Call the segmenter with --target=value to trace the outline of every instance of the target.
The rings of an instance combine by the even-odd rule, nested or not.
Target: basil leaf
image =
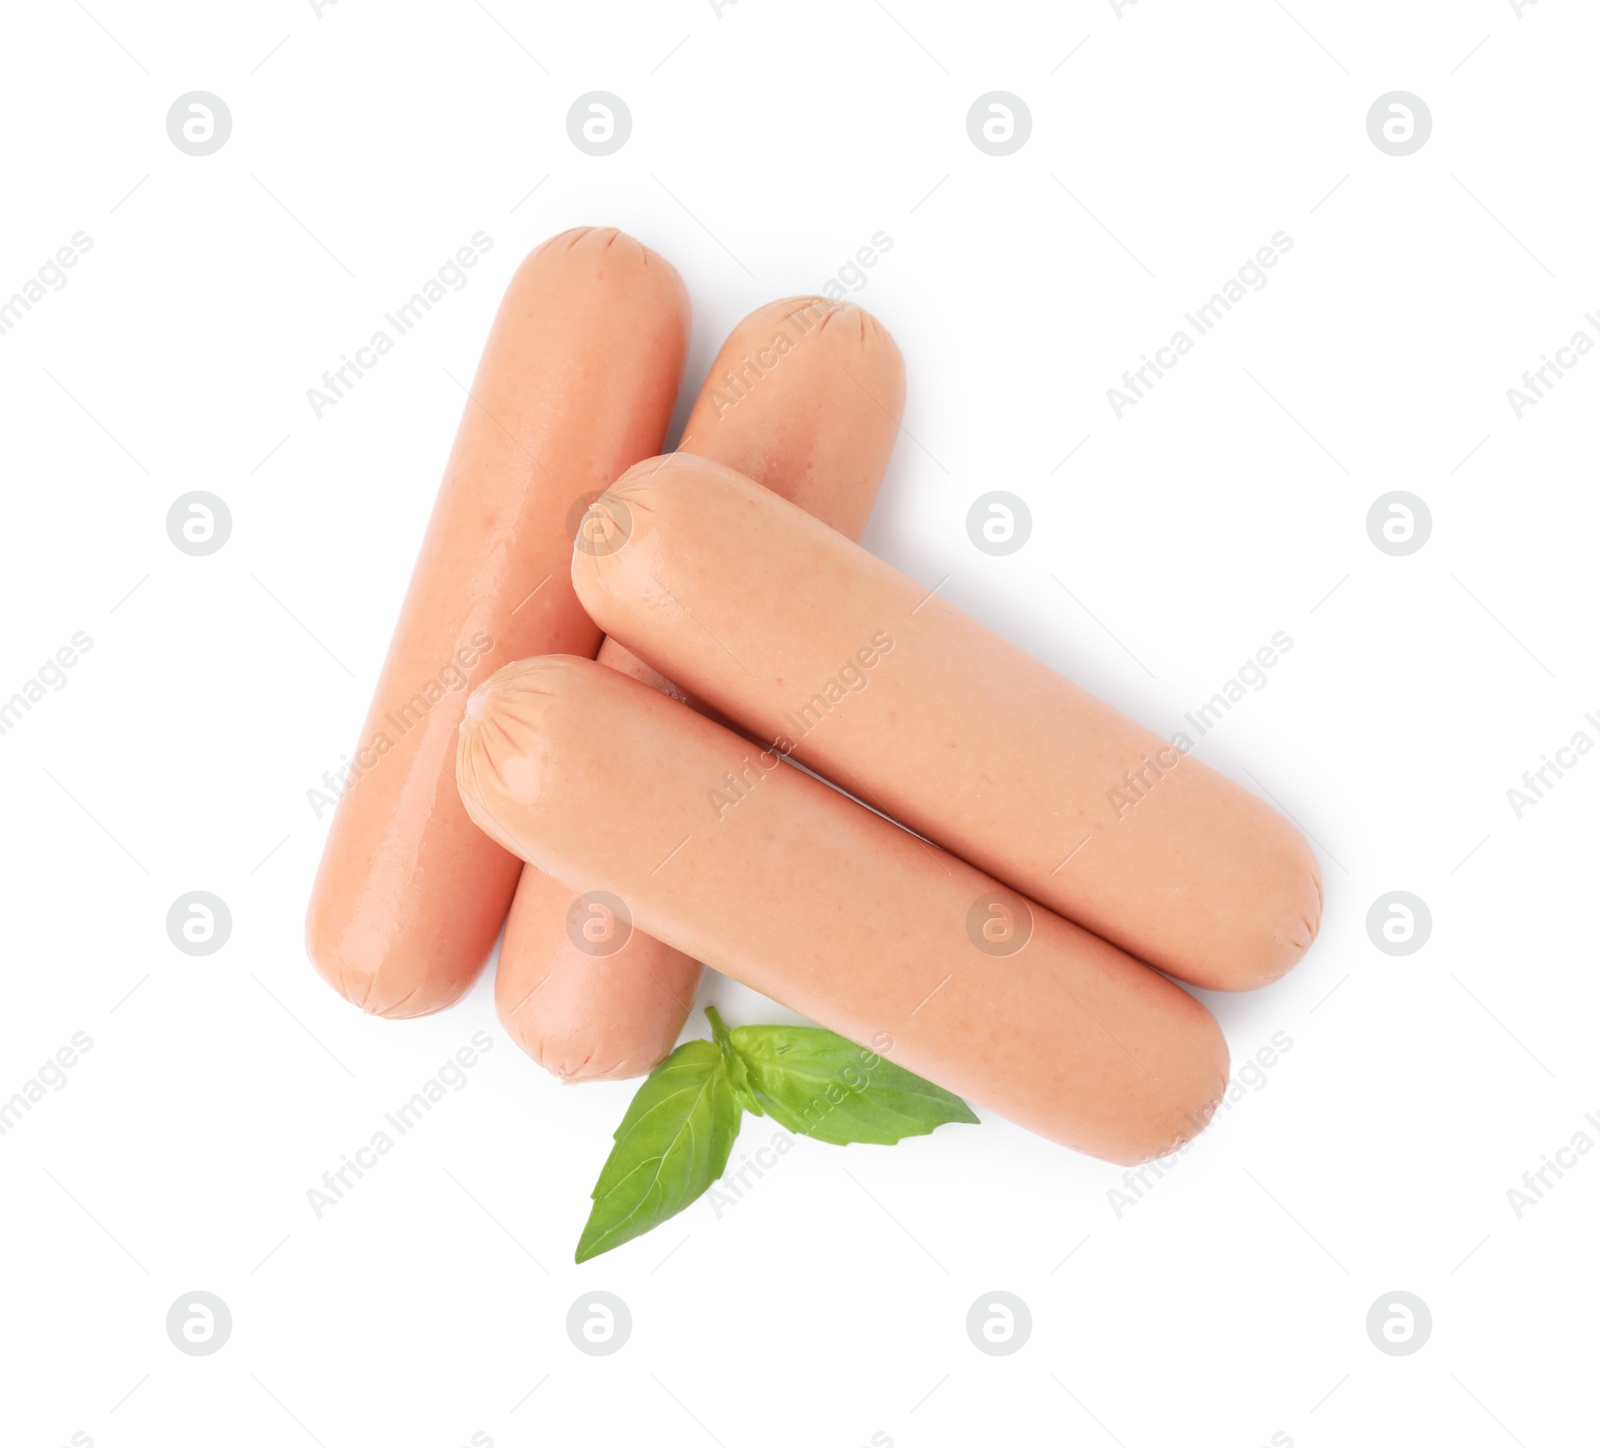
[[[635,1094],[614,1136],[615,1143],[592,1193],[594,1205],[577,1246],[575,1260],[581,1263],[643,1234],[686,1208],[722,1175],[738,1132],[741,1110],[729,1080],[723,1051],[713,1042],[698,1039],[681,1045],[653,1070]]]
[[[716,1008],[709,1005],[704,1011],[713,1033],[713,1040],[721,1051],[733,1093],[743,1110],[757,1116],[764,1116],[765,1112],[755,1096],[747,1065],[733,1045],[730,1032]]]
[[[754,1095],[768,1114],[787,1130],[833,1144],[866,1143],[893,1144],[906,1137],[928,1133],[948,1122],[976,1123],[978,1119],[960,1098],[833,1032],[818,1028],[786,1026],[752,1026],[732,1029],[731,1044],[746,1066]]]

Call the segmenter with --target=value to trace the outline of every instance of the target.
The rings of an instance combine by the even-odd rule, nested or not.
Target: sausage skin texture
[[[631,678],[584,658],[553,656],[507,665],[472,696],[460,734],[457,776],[467,811],[483,830],[576,892],[602,890],[621,898],[636,926],[872,1050],[1054,1141],[1124,1165],[1167,1154],[1204,1126],[1226,1086],[1228,1053],[1217,1023],[1199,1001],[1111,945],[1042,909],[786,762]],[[726,775],[753,769],[753,781],[732,807],[717,806]],[[1028,921],[985,949],[995,920]]]
[[[456,734],[471,687],[510,659],[554,650],[593,655],[601,635],[572,596],[569,559],[576,513],[624,468],[661,447],[686,356],[690,306],[680,277],[663,259],[615,229],[581,228],[550,239],[523,261],[509,285],[490,332],[355,757],[350,784],[339,800],[310,902],[305,935],[311,960],[333,988],[366,1011],[395,1019],[434,1012],[456,1001],[480,971],[507,914],[521,863],[475,829],[461,806],[453,775]]]
[[[864,310],[815,296],[770,303],[746,317],[724,341],[686,425],[680,448],[733,467],[853,539],[866,525],[896,438],[905,391],[903,359],[888,332]],[[524,869],[506,925],[496,970],[496,1003],[501,1022],[524,1052],[566,1082],[634,1077],[651,1069],[672,1049],[695,999],[701,964],[640,930],[618,929],[601,905],[593,905],[531,866]],[[682,700],[682,691],[609,637],[600,646],[598,661]]]
[[[637,465],[598,502],[584,526],[600,542],[573,556],[577,595],[599,624],[655,668],[669,660],[678,682],[757,738],[792,745],[793,758],[1012,887],[1172,976],[1212,990],[1246,990],[1280,977],[1306,952],[1321,920],[1321,883],[1315,860],[1299,831],[1255,796],[1103,703],[915,582],[725,466],[678,455]]]

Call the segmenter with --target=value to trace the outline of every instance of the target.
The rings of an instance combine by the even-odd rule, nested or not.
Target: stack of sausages
[[[528,1054],[567,1081],[633,1076],[660,1062],[686,1022],[703,962],[980,1105],[1060,1143],[1123,1164],[1170,1153],[1205,1125],[1227,1085],[1228,1052],[1214,1017],[1175,981],[1217,990],[1247,990],[1280,977],[1305,953],[1319,926],[1322,887],[1301,834],[1254,796],[1104,704],[857,546],[897,437],[904,365],[890,335],[861,308],[806,296],[758,309],[724,343],[674,454],[659,456],[685,362],[690,306],[679,275],[659,256],[616,230],[584,228],[555,237],[527,257],[510,284],[486,347],[362,739],[388,745],[364,752],[337,809],[308,914],[308,952],[324,978],[363,1010],[395,1019],[441,1010],[470,987],[504,927],[495,994],[502,1023]]]

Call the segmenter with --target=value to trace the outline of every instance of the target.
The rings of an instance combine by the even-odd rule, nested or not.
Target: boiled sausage
[[[1204,1126],[1227,1084],[1227,1048],[1211,1014],[1177,985],[787,763],[637,681],[588,659],[554,656],[508,665],[473,695],[461,729],[457,774],[466,809],[484,831],[577,893],[603,893],[620,904],[637,927],[908,1068],[1050,1139],[1122,1164],[1169,1153]]]
[[[456,733],[470,689],[510,659],[551,651],[593,654],[600,633],[572,596],[569,559],[573,529],[586,503],[631,463],[660,449],[684,364],[689,322],[688,298],[678,274],[660,257],[614,229],[582,228],[547,241],[524,261],[508,286],[486,346],[381,676],[326,843],[307,918],[307,948],[318,970],[344,996],[371,1013],[394,1017],[422,1015],[451,1004],[477,976],[504,921],[521,867],[520,862],[474,828],[461,806],[453,775]]]

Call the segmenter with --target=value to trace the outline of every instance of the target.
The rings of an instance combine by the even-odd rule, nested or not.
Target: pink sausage
[[[606,631],[755,737],[785,744],[799,761],[1007,884],[1164,971],[1202,987],[1250,989],[1283,975],[1308,949],[1320,921],[1321,887],[1315,860],[1299,831],[1257,797],[1095,698],[915,582],[729,468],[682,454],[637,465],[607,492],[585,525],[604,541],[573,556],[577,595]]]
[[[1167,1154],[1204,1126],[1227,1084],[1227,1049],[1211,1013],[1172,982],[774,756],[643,684],[588,659],[554,656],[508,665],[474,694],[461,729],[457,775],[466,809],[482,830],[577,893],[604,891],[621,901],[637,927],[933,1081],[1054,1141],[1124,1164]],[[718,807],[726,776],[744,773],[752,781],[731,808]]]
[[[625,467],[661,447],[686,354],[690,307],[681,279],[662,258],[614,229],[581,228],[546,241],[523,262],[507,289],[487,343],[356,754],[359,771],[338,804],[310,903],[305,936],[312,962],[335,989],[366,1011],[393,1018],[423,1015],[453,1003],[477,976],[505,919],[522,865],[474,827],[461,806],[453,776],[455,738],[470,688],[510,659],[554,650],[593,655],[601,635],[574,598],[569,573],[575,514]]]

